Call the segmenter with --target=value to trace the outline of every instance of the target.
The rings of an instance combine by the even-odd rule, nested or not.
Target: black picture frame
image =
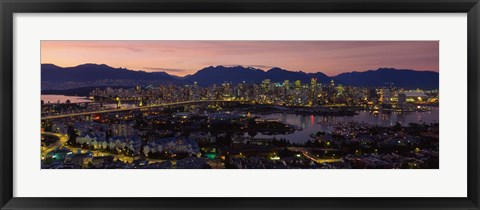
[[[1,53],[0,60],[1,66],[0,103],[0,133],[1,137],[0,148],[1,161],[0,166],[0,203],[1,209],[164,209],[375,209],[479,209],[479,154],[480,150],[478,141],[479,133],[479,71],[479,20],[480,6],[478,0],[337,0],[234,0],[227,1],[213,0],[72,0],[0,0],[1,14]],[[280,12],[297,13],[405,13],[468,13],[468,156],[468,196],[464,198],[321,198],[39,198],[13,197],[13,132],[13,112],[15,108],[13,101],[13,14],[18,13],[118,13],[120,12],[153,13],[157,12],[166,13],[184,13],[188,12],[197,13],[206,12],[221,13],[257,13],[261,12],[274,13]]]

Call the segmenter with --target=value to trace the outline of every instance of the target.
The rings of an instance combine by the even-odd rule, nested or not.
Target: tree
[[[72,125],[69,125],[67,128],[67,133],[69,137],[68,141],[67,139],[67,144],[70,145],[77,145],[76,139],[78,136],[75,129]]]
[[[52,124],[50,120],[46,120],[42,122],[42,126],[46,132],[51,132],[53,128],[52,129]]]
[[[150,150],[149,146],[147,145],[148,146],[144,146],[143,149],[143,154],[147,157],[148,157]]]
[[[106,140],[109,140],[112,136],[112,131],[110,128],[106,130],[105,134]]]
[[[89,149],[89,147],[87,143],[84,143],[80,146],[84,149]]]
[[[46,165],[50,165],[53,161],[52,157],[46,157],[44,161],[44,162]]]
[[[393,131],[396,132],[400,131],[402,127],[400,123],[398,121],[395,125],[394,127],[393,125]]]

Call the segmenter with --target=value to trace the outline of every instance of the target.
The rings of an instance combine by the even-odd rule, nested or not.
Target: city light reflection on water
[[[275,138],[280,139],[284,138],[291,142],[298,143],[302,143],[311,139],[310,134],[320,131],[328,132],[332,132],[332,125],[344,122],[361,122],[381,126],[394,126],[397,122],[404,126],[408,126],[409,123],[439,123],[439,108],[432,108],[428,111],[424,112],[408,112],[398,113],[400,112],[382,113],[374,114],[368,111],[362,111],[358,112],[358,115],[350,116],[322,116],[314,115],[292,114],[278,113],[265,115],[261,115],[261,117],[272,119],[278,119],[288,124],[300,127],[303,130],[295,131],[294,133],[286,135],[267,135],[257,134],[255,138]]]
[[[76,103],[91,102],[91,100],[85,97],[79,96],[74,96],[56,95],[41,95],[41,100],[43,100],[45,104],[46,103],[56,103],[61,102],[59,103],[64,103],[68,100],[70,100],[71,103]]]

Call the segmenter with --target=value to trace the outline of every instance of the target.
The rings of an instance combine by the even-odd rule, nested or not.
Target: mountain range
[[[108,66],[104,64],[85,64],[73,67],[68,67],[64,68],[51,64],[42,64],[41,69],[41,73],[42,81],[61,82],[71,81],[78,82],[101,80],[161,80],[165,81],[174,80],[174,77],[164,72],[157,72],[153,73],[142,71],[136,71],[123,68],[115,68]]]
[[[195,74],[184,77],[184,80],[190,83],[196,82],[200,85],[206,86],[214,84],[218,84],[227,81],[236,84],[241,82],[252,83],[259,83],[266,79],[269,79],[273,82],[278,82],[282,83],[286,80],[294,81],[296,80],[300,80],[304,83],[309,83],[312,78],[317,78],[317,81],[324,83],[328,82],[332,79],[321,72],[315,73],[307,73],[300,71],[290,71],[276,67],[266,71],[250,67],[234,66],[235,67],[214,66],[216,67],[210,66],[196,72]]]
[[[439,85],[439,73],[431,71],[420,71],[405,69],[382,68],[360,72],[354,71],[340,74],[336,76],[330,77],[320,72],[314,73],[308,73],[300,71],[293,71],[275,67],[266,71],[251,67],[235,66],[231,67],[221,66],[210,66],[197,71],[196,73],[182,77],[174,76],[164,72],[149,72],[110,67],[104,64],[85,64],[73,67],[64,68],[51,64],[41,64],[41,73],[42,89],[63,89],[93,86],[116,86],[120,85],[124,86],[166,84],[191,84],[195,82],[202,86],[208,86],[214,84],[220,84],[224,82],[230,82],[236,84],[241,82],[252,83],[259,83],[265,79],[269,79],[273,82],[282,82],[286,80],[294,81],[299,79],[303,83],[309,83],[312,78],[317,78],[317,82],[325,84],[329,83],[332,79],[338,84],[358,86],[363,87],[380,87],[385,85],[391,83],[398,87],[412,89],[416,88],[427,89],[438,89]]]

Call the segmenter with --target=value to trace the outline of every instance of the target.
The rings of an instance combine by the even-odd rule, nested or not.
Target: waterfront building
[[[399,94],[398,95],[398,102],[399,104],[412,103],[424,103],[427,101],[428,97],[425,93],[419,92],[403,92]]]

